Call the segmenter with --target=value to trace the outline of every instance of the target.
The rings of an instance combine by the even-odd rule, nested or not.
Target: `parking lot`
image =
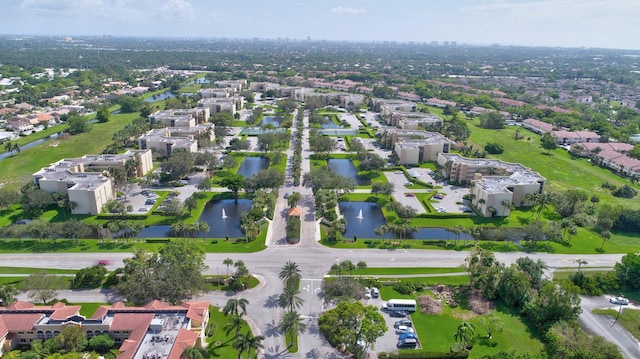
[[[451,213],[461,213],[467,210],[467,206],[463,204],[463,196],[469,193],[469,188],[457,186],[452,186],[445,182],[438,182],[432,177],[430,169],[422,168],[412,168],[407,171],[418,179],[427,183],[431,182],[436,186],[443,187],[436,191],[443,194],[442,198],[433,198],[432,205],[437,211]],[[395,172],[385,172],[387,179],[394,184],[394,196],[397,201],[404,205],[410,206],[415,209],[419,213],[425,213],[426,211],[420,202],[419,198],[411,196],[409,193],[426,193],[431,191],[428,189],[414,189],[410,186],[405,186],[405,183],[409,182],[403,172],[397,171]]]
[[[406,318],[399,318],[390,316],[387,312],[382,311],[380,312],[385,319],[388,329],[383,336],[378,338],[376,342],[374,347],[376,352],[390,352],[397,351],[398,336],[394,327],[395,322],[401,319],[405,319]],[[374,299],[369,299],[365,304],[373,305],[380,309],[385,301],[380,298],[376,298]],[[419,335],[421,333],[416,333],[416,337],[420,338]],[[410,319],[408,315],[406,319]]]

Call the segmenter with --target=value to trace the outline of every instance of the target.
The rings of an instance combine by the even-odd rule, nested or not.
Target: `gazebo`
[[[288,216],[291,217],[301,217],[301,209],[298,207],[293,207],[295,208],[290,208],[288,212]]]

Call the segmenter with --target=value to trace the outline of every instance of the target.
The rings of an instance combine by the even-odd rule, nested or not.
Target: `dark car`
[[[402,311],[395,310],[391,311],[389,315],[392,317],[397,317],[402,318],[406,317],[407,313],[408,312]]]
[[[403,320],[399,320],[394,323],[394,328],[396,328],[396,329],[401,326],[402,326],[412,327],[412,323],[410,320],[406,319],[401,319]]]

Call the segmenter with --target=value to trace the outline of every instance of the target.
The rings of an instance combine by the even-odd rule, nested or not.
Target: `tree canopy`
[[[118,280],[117,291],[131,302],[138,303],[143,303],[153,300],[161,300],[173,303],[177,303],[191,296],[201,293],[205,285],[202,273],[207,267],[204,262],[205,256],[204,250],[200,244],[193,241],[174,240],[166,244],[156,253],[149,253],[142,250],[137,250],[132,258],[125,259],[122,277]]]

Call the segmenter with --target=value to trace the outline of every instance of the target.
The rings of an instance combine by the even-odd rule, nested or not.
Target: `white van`
[[[374,287],[372,287],[371,290],[371,294],[372,298],[379,298],[380,294],[378,288]]]

